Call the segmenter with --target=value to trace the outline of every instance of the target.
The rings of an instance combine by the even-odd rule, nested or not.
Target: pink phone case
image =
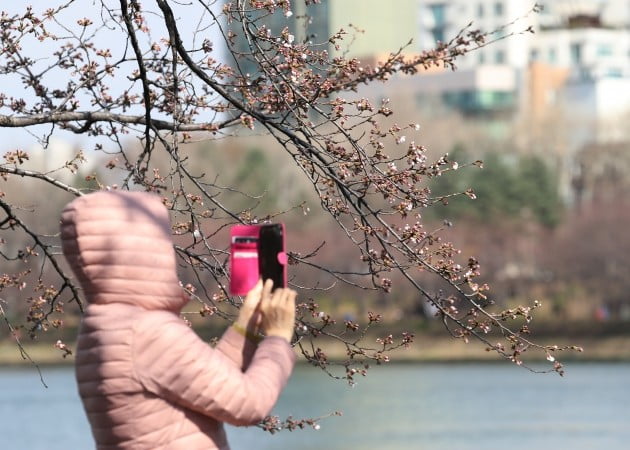
[[[245,295],[253,288],[261,276],[259,266],[259,241],[261,225],[233,225],[230,231],[230,277],[229,290],[232,295]],[[283,287],[286,287],[287,273],[287,256],[284,247],[284,240],[283,242],[282,251],[277,255],[278,261],[283,267],[285,283]],[[281,223],[284,235],[284,225]]]
[[[254,287],[260,277],[258,263],[258,240],[260,227],[256,225],[236,225],[231,228],[230,235],[231,242],[230,251],[230,284],[229,288],[232,295],[245,295]],[[255,242],[237,242],[241,238],[248,238],[255,239]]]

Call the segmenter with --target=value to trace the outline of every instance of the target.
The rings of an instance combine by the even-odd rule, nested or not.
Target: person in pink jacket
[[[289,289],[277,289],[271,293],[271,283],[259,284],[246,296],[237,319],[213,348],[201,339],[180,317],[180,311],[188,300],[179,283],[168,212],[157,196],[144,192],[102,191],[77,198],[64,208],[61,218],[61,233],[63,252],[82,287],[87,302],[78,337],[75,366],[79,392],[98,449],[229,449],[223,424],[254,425],[269,414],[292,371],[295,359],[290,343],[294,325],[296,292]],[[260,330],[266,335],[259,343],[254,337]]]

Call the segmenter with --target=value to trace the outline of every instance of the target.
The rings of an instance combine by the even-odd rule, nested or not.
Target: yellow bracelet
[[[259,343],[263,338],[262,336],[256,335],[252,333],[243,327],[237,324],[238,323],[233,323],[232,326],[235,331],[241,335],[255,343]]]

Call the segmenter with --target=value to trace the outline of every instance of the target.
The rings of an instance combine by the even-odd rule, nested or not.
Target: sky
[[[57,16],[59,22],[46,24],[48,28],[59,36],[80,36],[83,28],[76,22],[88,16],[94,24],[85,28],[84,36],[89,36],[104,19],[108,22],[108,26],[100,30],[92,40],[97,48],[109,49],[113,55],[113,59],[123,54],[125,43],[121,25],[113,23],[102,4],[119,7],[118,1],[110,0],[76,0],[70,3],[66,0],[58,0],[53,3],[47,0],[32,0],[33,10],[39,16],[48,8],[68,3],[69,7]],[[35,74],[47,69],[45,85],[51,89],[67,85],[68,72],[47,68],[54,59],[52,55],[65,40],[41,42],[30,36],[22,42],[22,53],[35,61],[31,69]],[[41,143],[51,131],[51,125],[30,127],[26,129],[0,128],[0,153],[19,148],[38,153],[42,148]],[[187,33],[189,43],[194,38],[197,43],[201,40],[207,38],[216,43],[221,42],[221,37],[217,34],[216,27],[206,26],[211,22],[208,15],[195,17],[190,14],[184,14],[187,10],[172,2],[181,30]],[[92,138],[57,129],[49,143],[61,161],[78,148],[91,148],[96,141]],[[3,75],[0,90],[10,97],[24,98],[29,104],[36,98],[16,75]],[[143,2],[146,12],[147,23],[152,31],[151,41],[157,41],[167,34],[161,25],[158,9],[154,2]],[[120,76],[111,79],[109,84],[113,97],[129,88],[130,83],[120,70]],[[21,2],[3,2],[0,10],[6,11],[9,15],[22,14],[29,3]],[[94,110],[88,98],[79,96],[80,105],[79,110]],[[134,69],[135,61],[127,65],[127,73]],[[218,49],[213,56],[218,59],[222,57]],[[0,114],[9,114],[9,109],[0,109]],[[201,33],[193,35],[192,31],[201,27]],[[143,114],[140,109],[126,113]],[[0,64],[5,64],[6,60],[0,55]],[[139,92],[140,84],[136,83],[134,89]]]

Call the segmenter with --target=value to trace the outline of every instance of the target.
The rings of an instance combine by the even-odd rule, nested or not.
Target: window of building
[[[435,42],[445,42],[446,18],[446,3],[434,3],[429,5],[430,12],[433,17],[434,21],[434,26],[430,31]]]
[[[623,70],[620,68],[610,68],[606,71],[606,75],[607,77],[616,78],[622,78],[624,74],[623,75]]]
[[[484,64],[485,62],[485,54],[481,51],[479,51],[478,56],[478,63],[480,64]]]
[[[571,63],[575,65],[580,65],[582,62],[582,44],[580,43],[572,43],[570,46]]]
[[[552,64],[556,63],[557,61],[557,52],[555,48],[550,48],[548,51],[548,62]]]
[[[446,3],[436,3],[428,5],[434,19],[436,27],[444,26],[446,22]]]
[[[530,52],[530,61],[538,61],[540,57],[538,49],[532,49]]]
[[[448,106],[469,113],[479,113],[497,111],[509,109],[515,107],[515,93],[508,91],[458,91],[446,92],[442,94],[442,101]]]
[[[504,64],[505,62],[505,53],[503,50],[499,50],[495,52],[495,63],[498,64]]]
[[[432,36],[435,42],[445,42],[445,31],[444,27],[440,27],[438,28],[434,28],[431,30]]]
[[[477,12],[477,16],[480,18],[482,18],[484,15],[484,5],[480,3],[481,4],[478,4]]]
[[[601,44],[597,46],[597,56],[602,57],[612,56],[613,52],[612,45],[608,44]]]
[[[499,2],[496,2],[494,5],[494,12],[495,16],[502,16],[504,12],[504,7],[503,3]]]

